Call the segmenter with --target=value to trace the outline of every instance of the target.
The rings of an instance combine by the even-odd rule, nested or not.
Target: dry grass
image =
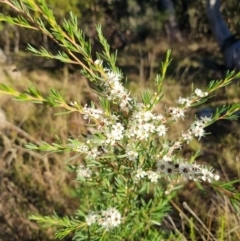
[[[43,106],[19,103],[6,96],[0,96],[1,106],[6,116],[6,121],[0,120],[1,129],[0,134],[0,240],[53,240],[53,230],[41,230],[35,223],[28,221],[28,215],[32,213],[51,214],[54,209],[59,215],[72,214],[79,204],[74,195],[74,189],[73,174],[66,171],[66,167],[64,161],[70,157],[69,153],[45,155],[24,149],[24,145],[30,142],[37,143],[39,139],[52,143],[56,135],[63,140],[71,135],[76,137],[85,132],[82,118],[77,113],[69,116],[54,116],[55,110]],[[239,215],[231,206],[227,197],[222,197],[206,186],[206,195],[199,191],[193,183],[187,183],[183,189],[173,202],[173,212],[166,223],[169,230],[178,230],[184,235],[183,240],[233,240],[240,240],[238,229],[240,221]],[[223,73],[208,69],[201,64],[203,56],[209,56],[213,51],[217,52],[215,44],[195,43],[190,43],[173,47],[173,58],[164,87],[166,93],[162,103],[157,106],[156,111],[162,111],[166,105],[174,105],[176,100],[180,96],[186,96],[192,88],[191,84],[202,87],[212,78],[221,77]],[[31,66],[16,62],[20,69],[14,72],[15,66],[4,66],[0,67],[1,83],[10,83],[20,90],[26,88],[30,82],[36,83],[42,93],[47,94],[50,87],[60,90],[64,93],[68,101],[75,100],[85,103],[96,98],[95,94],[91,91],[86,80],[77,73],[70,74],[64,69],[49,72]],[[231,180],[239,178],[240,174],[239,154],[240,142],[239,122],[232,123],[220,123],[213,128],[213,136],[205,137],[201,143],[194,142],[188,147],[184,148],[183,153],[187,157],[201,147],[202,151],[197,161],[214,166],[221,175],[223,180]],[[140,89],[153,85],[153,79],[166,50],[169,46],[163,41],[158,44],[148,40],[147,47],[132,46],[124,52],[120,53],[119,64],[128,76],[128,84],[132,94],[138,94]],[[239,102],[239,84],[234,84],[222,92],[213,99],[213,105],[222,104],[228,102]],[[187,118],[172,129],[172,139],[184,128],[188,127],[191,122]],[[189,112],[188,116],[193,117],[197,109]],[[219,58],[218,54],[210,58]]]

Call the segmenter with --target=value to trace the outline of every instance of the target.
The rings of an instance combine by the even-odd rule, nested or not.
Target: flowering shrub
[[[25,27],[39,30],[63,47],[65,51],[59,51],[57,55],[53,55],[45,49],[38,50],[29,45],[29,50],[36,55],[57,59],[67,63],[71,63],[79,65],[84,76],[94,83],[94,87],[98,95],[98,102],[83,106],[75,100],[69,103],[56,91],[52,89],[48,97],[43,97],[35,87],[30,87],[24,92],[19,92],[12,87],[2,84],[0,89],[2,94],[9,94],[20,100],[47,104],[53,107],[61,107],[69,112],[79,112],[86,121],[86,126],[91,126],[91,131],[87,136],[83,136],[78,139],[68,139],[66,144],[56,143],[49,144],[44,142],[40,145],[30,144],[26,147],[35,150],[53,152],[66,151],[76,153],[77,158],[80,154],[83,161],[76,166],[70,165],[76,173],[76,178],[81,184],[81,191],[78,195],[81,199],[81,205],[74,218],[61,218],[56,215],[52,217],[45,217],[34,215],[30,218],[46,225],[59,227],[56,233],[56,238],[62,238],[74,231],[74,240],[160,240],[170,236],[161,230],[161,222],[168,213],[170,209],[169,201],[178,187],[171,184],[184,178],[185,179],[217,185],[216,181],[220,178],[211,167],[203,166],[194,162],[194,157],[190,160],[184,160],[181,154],[181,146],[190,142],[195,138],[199,140],[205,136],[205,127],[220,119],[236,119],[234,113],[240,109],[240,105],[236,104],[218,109],[214,115],[210,117],[195,118],[187,130],[183,130],[180,136],[173,141],[168,138],[168,131],[172,123],[185,118],[185,114],[190,107],[199,105],[208,99],[214,91],[229,84],[235,78],[239,78],[239,74],[229,73],[225,79],[211,82],[205,91],[198,89],[194,90],[188,97],[179,97],[175,106],[166,107],[161,113],[154,112],[154,108],[162,99],[162,85],[167,68],[170,62],[170,51],[167,52],[166,59],[161,68],[161,74],[156,76],[155,82],[156,86],[155,91],[148,90],[141,93],[141,100],[135,99],[123,85],[123,75],[116,65],[116,55],[111,55],[109,46],[103,36],[99,25],[97,28],[99,40],[103,47],[103,53],[97,53],[98,59],[92,59],[90,43],[86,42],[82,32],[78,29],[77,18],[70,13],[70,19],[65,21],[62,27],[57,24],[52,12],[46,5],[43,0],[35,1],[7,1],[0,1],[7,4],[19,13],[19,19],[1,15],[0,19]],[[32,12],[39,12],[41,17],[52,27],[47,30],[41,18],[32,18]],[[84,60],[80,60],[75,54],[80,53]],[[169,181],[169,186],[163,185],[163,180]]]

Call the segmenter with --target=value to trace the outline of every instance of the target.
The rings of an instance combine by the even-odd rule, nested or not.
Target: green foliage
[[[47,217],[36,215],[31,215],[30,218],[31,220],[36,221],[45,227],[50,227],[54,226],[59,228],[59,231],[56,232],[55,236],[57,239],[61,239],[65,237],[70,234],[70,233],[79,229],[80,229],[87,225],[75,219],[67,217],[61,218],[56,215],[58,214],[54,214],[54,216],[50,217],[45,216]]]
[[[163,219],[170,213],[171,207],[169,202],[175,194],[174,190],[179,189],[179,185],[175,185],[173,190],[169,191],[163,183],[164,178],[171,182],[184,177],[196,181],[208,181],[216,190],[220,190],[231,195],[231,201],[236,207],[239,201],[239,196],[233,189],[234,182],[220,184],[215,181],[220,177],[212,173],[212,169],[193,163],[197,154],[190,157],[188,161],[182,161],[181,146],[188,143],[195,137],[200,139],[205,134],[203,128],[218,120],[225,119],[236,119],[236,111],[240,110],[240,103],[226,106],[217,110],[215,115],[210,118],[195,119],[187,131],[174,140],[168,139],[166,132],[171,123],[176,122],[183,117],[188,108],[202,103],[210,98],[213,92],[228,85],[240,75],[233,72],[229,73],[223,80],[211,82],[205,92],[199,89],[194,90],[188,98],[180,98],[177,102],[177,107],[168,107],[162,115],[153,112],[154,107],[163,97],[162,83],[165,77],[170,61],[170,51],[167,52],[166,58],[161,67],[161,73],[155,79],[155,92],[147,90],[141,94],[142,102],[132,98],[121,82],[123,75],[116,65],[117,54],[111,54],[109,45],[102,32],[101,27],[97,26],[98,39],[103,48],[102,52],[95,55],[99,58],[95,61],[91,55],[91,46],[78,26],[77,17],[71,12],[69,18],[63,20],[62,26],[58,24],[53,12],[43,0],[7,1],[3,2],[18,12],[18,17],[11,17],[1,14],[1,20],[23,27],[37,30],[46,35],[58,44],[63,50],[54,55],[43,47],[39,50],[29,45],[28,50],[36,55],[78,65],[83,75],[93,83],[98,95],[98,102],[83,106],[75,101],[69,103],[62,94],[52,88],[45,98],[36,87],[32,85],[20,93],[11,86],[0,84],[0,93],[10,95],[20,101],[33,102],[63,109],[65,113],[77,112],[83,115],[87,127],[93,127],[88,135],[83,135],[76,139],[72,138],[54,143],[29,144],[25,146],[33,151],[56,152],[67,151],[82,157],[84,161],[76,166],[69,164],[72,170],[76,171],[79,184],[78,194],[80,201],[80,206],[74,217],[67,217],[61,218],[55,214],[51,216],[31,215],[31,219],[45,226],[55,226],[57,229],[55,237],[61,239],[74,232],[74,240],[161,240],[178,240],[180,235],[174,235],[162,229]],[[190,221],[190,236],[194,241],[195,235],[192,223]],[[101,109],[95,107],[100,105]]]

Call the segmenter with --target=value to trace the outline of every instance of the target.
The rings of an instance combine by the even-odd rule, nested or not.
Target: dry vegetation
[[[77,114],[58,116],[53,114],[59,110],[49,108],[45,106],[17,102],[6,96],[0,96],[2,111],[0,117],[1,128],[0,135],[0,240],[6,241],[45,240],[53,240],[53,230],[40,229],[35,223],[28,221],[28,215],[32,213],[51,214],[54,210],[60,215],[72,214],[82,201],[77,199],[73,187],[75,187],[74,174],[68,171],[65,161],[70,158],[70,153],[52,154],[48,155],[27,150],[23,146],[30,142],[37,143],[39,139],[48,142],[56,141],[58,137],[63,140],[71,136],[77,137],[82,133],[87,133],[82,124],[84,120]],[[194,183],[187,183],[172,202],[173,210],[165,221],[164,226],[167,230],[177,230],[185,236],[187,240],[218,240],[235,241],[240,240],[239,227],[240,220],[239,211],[235,210],[230,203],[227,195],[220,195],[206,186],[206,194],[199,190]],[[192,43],[173,46],[173,61],[168,71],[168,75],[165,81],[165,96],[159,110],[166,105],[173,104],[178,97],[187,95],[193,85],[203,87],[213,78],[221,78],[223,73],[209,68],[202,63],[204,58],[219,58],[216,45],[203,43]],[[28,57],[13,57],[13,63],[17,66],[9,65],[0,66],[1,83],[10,83],[20,90],[26,88],[30,82],[36,84],[42,93],[47,93],[50,87],[60,90],[70,101],[74,99],[84,103],[96,97],[86,80],[76,71],[68,73],[65,67],[49,71],[38,68],[39,64],[33,64],[33,61],[24,62]],[[203,163],[209,163],[216,168],[220,175],[222,180],[232,180],[240,178],[240,133],[239,122],[220,122],[210,128],[213,135],[205,137],[200,144],[193,142],[190,147],[183,147],[185,156],[200,149],[201,153],[198,160]],[[141,89],[152,86],[152,79],[158,70],[166,49],[170,47],[165,41],[149,40],[141,45],[131,45],[125,50],[119,53],[119,65],[128,77],[128,85],[133,95],[137,95]],[[234,83],[211,100],[211,106],[227,103],[239,102],[240,90],[239,83]],[[172,134],[173,136],[183,128],[176,126]],[[180,124],[187,127],[191,120],[186,120]],[[192,118],[198,109],[194,109],[188,114]],[[210,56],[214,52],[217,56]],[[239,186],[235,187],[240,191]]]

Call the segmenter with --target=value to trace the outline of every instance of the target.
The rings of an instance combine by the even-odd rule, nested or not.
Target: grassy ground
[[[26,150],[23,145],[30,142],[37,143],[39,139],[50,143],[58,137],[63,140],[71,135],[75,137],[86,131],[82,125],[83,119],[77,114],[66,116],[53,116],[57,111],[41,105],[27,104],[14,101],[10,96],[0,96],[0,103],[4,114],[0,114],[0,240],[17,241],[34,240],[53,240],[53,230],[40,228],[28,220],[28,215],[32,213],[50,214],[55,210],[60,216],[73,213],[80,203],[73,190],[76,184],[73,180],[75,175],[67,171],[65,161],[70,157],[70,153],[46,155]],[[152,40],[150,39],[141,44],[128,46],[125,50],[119,53],[119,66],[128,78],[127,84],[133,95],[137,95],[141,89],[153,86],[153,80],[169,47],[173,49],[172,56],[173,60],[164,84],[165,94],[163,100],[156,110],[160,110],[167,105],[173,105],[179,96],[186,97],[193,86],[204,88],[210,80],[224,77],[224,72],[217,68],[213,60],[221,61],[221,57],[215,44],[208,41],[196,42],[186,42],[169,46],[165,40],[158,39]],[[164,228],[181,232],[187,240],[240,240],[240,235],[238,231],[240,220],[239,214],[232,207],[227,196],[221,196],[206,186],[207,193],[200,192],[194,183],[188,182],[172,202],[173,210],[164,223]],[[84,104],[95,97],[89,86],[88,82],[76,71],[67,72],[65,67],[49,69],[53,62],[44,61],[22,54],[13,57],[13,64],[0,66],[1,83],[9,83],[21,90],[26,88],[30,82],[36,84],[42,93],[47,94],[50,87],[61,90],[69,101],[76,100]],[[219,173],[222,180],[232,180],[240,177],[240,139],[239,122],[219,122],[210,129],[213,135],[205,137],[200,143],[194,142],[189,147],[184,147],[183,152],[186,157],[200,149],[202,154],[197,158],[199,162],[212,165]],[[218,106],[222,104],[239,102],[240,90],[239,83],[235,83],[220,92],[206,106]],[[186,118],[181,124],[184,129],[192,122]],[[178,126],[172,132],[172,138],[183,129]],[[192,117],[200,109],[192,109],[187,116]],[[235,187],[240,191],[239,186]]]

